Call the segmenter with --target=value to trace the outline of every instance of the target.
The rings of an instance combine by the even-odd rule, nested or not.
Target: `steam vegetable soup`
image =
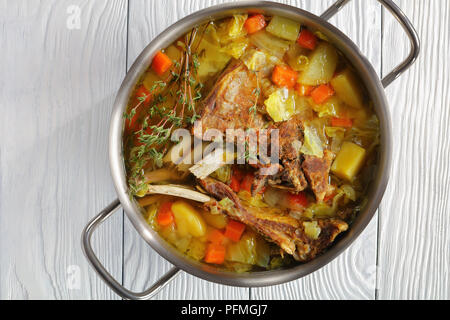
[[[326,250],[341,233],[345,232],[366,201],[366,191],[377,164],[379,139],[379,123],[361,81],[350,64],[325,36],[294,21],[278,16],[270,17],[259,15],[237,15],[198,26],[166,48],[158,52],[132,94],[124,120],[125,159],[131,196],[137,199],[149,224],[169,243],[193,259],[239,272],[274,269],[311,260]],[[150,194],[149,185],[181,185],[203,193],[211,198],[208,202],[199,202],[163,195]],[[232,128],[240,132],[235,143],[245,147],[231,152],[230,145],[215,144],[216,152],[208,156],[215,161],[205,161],[210,142],[206,136],[209,129],[224,135]],[[259,146],[265,142],[270,152],[265,156],[250,147],[255,140]],[[179,128],[187,129],[188,137],[172,137]],[[224,155],[235,161],[223,162]],[[277,161],[268,161],[276,153]]]

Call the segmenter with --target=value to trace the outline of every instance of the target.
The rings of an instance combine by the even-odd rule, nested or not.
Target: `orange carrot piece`
[[[152,66],[153,70],[160,76],[164,74],[165,72],[169,70],[173,63],[171,59],[165,54],[160,51],[158,51],[153,59]]]
[[[256,32],[264,28],[267,24],[263,15],[259,14],[258,14],[248,18],[244,24],[244,28],[246,29],[248,34],[251,34]]]
[[[206,239],[212,243],[221,244],[223,244],[225,237],[224,233],[217,229],[212,229],[214,230],[210,231]]]
[[[151,94],[149,90],[143,85],[142,85],[137,89],[136,93],[136,97],[139,101],[140,102],[142,101],[146,103],[150,102],[151,98]]]
[[[217,264],[222,264],[225,259],[226,247],[220,244],[212,243],[207,246],[205,257],[204,261],[208,263]]]
[[[339,118],[333,117],[331,120],[331,126],[334,127],[341,127],[350,128],[353,126],[353,122],[352,119],[344,118]]]
[[[230,186],[233,191],[237,193],[238,192],[240,191],[240,182],[236,176],[234,174],[231,178],[231,181]]]
[[[243,178],[241,183],[240,186],[240,190],[243,190],[248,192],[251,193],[251,187],[253,183],[254,179],[254,175],[251,173],[247,173]]]
[[[172,205],[172,202],[166,202],[161,205],[158,211],[157,217],[157,221],[159,225],[163,226],[167,226],[173,223],[174,221],[174,217],[173,213],[171,209]]]
[[[235,242],[239,241],[246,227],[245,224],[243,224],[234,220],[230,220],[227,225],[225,231],[225,236]]]
[[[277,86],[282,87],[293,88],[295,85],[298,77],[298,73],[287,66],[276,65],[272,73],[272,82],[276,84]]]
[[[325,196],[323,200],[325,202],[329,202],[327,201],[333,200],[333,199],[336,194],[337,193],[333,192],[330,194]]]
[[[322,104],[335,94],[335,92],[331,86],[323,84],[316,88],[311,92],[311,96],[313,100],[316,104]]]
[[[302,192],[301,192],[297,194],[289,194],[288,196],[288,200],[290,204],[290,205],[294,206],[299,205],[303,207],[306,207],[308,204],[308,200],[306,194]]]
[[[243,179],[243,175],[242,171],[235,167],[234,166],[232,173],[232,175],[230,185],[231,189],[236,193],[240,191],[240,185]]]
[[[317,44],[317,37],[311,32],[308,29],[304,28],[303,28],[297,40],[298,44],[303,47],[312,50],[314,50]]]
[[[313,86],[305,85],[297,83],[295,86],[295,89],[297,93],[301,96],[309,96],[314,89],[314,87]]]

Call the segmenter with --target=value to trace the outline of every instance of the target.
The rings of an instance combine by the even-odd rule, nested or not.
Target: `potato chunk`
[[[346,69],[331,80],[331,84],[335,91],[337,96],[344,102],[351,107],[359,109],[363,107],[364,100],[362,90],[358,82],[359,81],[352,71],[350,69]]]
[[[366,153],[365,149],[351,142],[344,142],[330,170],[339,177],[346,180],[351,181],[355,177],[362,166],[364,162],[365,154]]]
[[[176,201],[172,206],[172,211],[174,215],[176,224],[177,230],[180,236],[184,236],[191,235],[195,237],[200,237],[206,235],[206,224],[204,220],[197,210],[188,203],[184,201]]]
[[[228,218],[223,214],[219,213],[220,214],[213,214],[209,212],[205,211],[203,212],[203,216],[206,221],[209,225],[218,229],[224,229],[226,226],[228,222]]]
[[[301,26],[300,23],[283,17],[278,16],[274,16],[271,20],[269,24],[266,29],[266,31],[274,35],[283,39],[293,41],[297,40]]]
[[[336,69],[338,61],[338,55],[336,51],[332,45],[326,42],[321,42],[317,47],[311,54],[309,57],[309,63],[299,77],[298,82],[305,85],[309,85],[314,86],[328,83],[332,78]]]

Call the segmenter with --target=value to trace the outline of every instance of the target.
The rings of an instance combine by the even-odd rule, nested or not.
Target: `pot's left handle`
[[[170,281],[179,273],[180,269],[175,267],[170,270],[148,289],[140,293],[133,292],[127,289],[115,280],[98,259],[93,250],[91,244],[91,237],[95,229],[121,207],[120,201],[117,199],[104,209],[92,220],[89,223],[85,228],[82,235],[82,245],[83,251],[92,266],[98,274],[112,290],[125,299],[136,300],[142,300],[149,299],[155,295]]]

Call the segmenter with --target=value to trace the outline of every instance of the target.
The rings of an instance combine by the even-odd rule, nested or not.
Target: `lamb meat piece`
[[[234,192],[226,185],[221,182],[207,177],[199,182],[206,191],[218,200],[226,198],[231,199],[231,205],[222,206],[215,200],[205,204],[206,208],[214,207],[221,210],[232,218],[241,222],[252,228],[271,241],[277,244],[285,251],[299,261],[307,261],[313,259],[330,245],[340,233],[347,230],[348,226],[346,222],[333,218],[308,220],[296,219],[287,213],[275,208],[259,208],[248,205],[246,202],[240,200]],[[306,234],[304,222],[316,221],[317,225],[320,229],[320,233],[316,239],[311,238]]]
[[[271,129],[279,129],[279,145],[280,159],[283,166],[283,170],[280,170],[279,174],[269,179],[268,183],[275,187],[279,187],[290,191],[296,193],[304,190],[308,185],[301,167],[302,157],[301,159],[300,150],[303,144],[304,138],[303,134],[304,126],[300,115],[294,115],[289,120],[277,123]]]
[[[329,173],[334,155],[331,151],[325,150],[324,153],[323,158],[319,158],[314,156],[305,155],[302,165],[303,170],[318,201],[322,201],[327,193],[329,188]]]
[[[216,129],[225,134],[227,129],[240,129],[245,130],[249,128],[259,129],[264,127],[266,123],[262,114],[258,112],[254,113],[251,109],[255,104],[255,99],[259,98],[255,93],[258,86],[257,75],[246,67],[244,63],[238,60],[233,60],[223,72],[210,92],[203,102],[204,106],[201,117],[194,126],[194,134],[198,136],[202,134],[209,129]]]
[[[293,115],[289,120],[281,122],[274,124],[273,129],[279,129],[279,141],[280,159],[287,161],[291,161],[299,158],[300,147],[302,147],[304,139],[303,135],[304,127],[303,122],[300,115]]]

